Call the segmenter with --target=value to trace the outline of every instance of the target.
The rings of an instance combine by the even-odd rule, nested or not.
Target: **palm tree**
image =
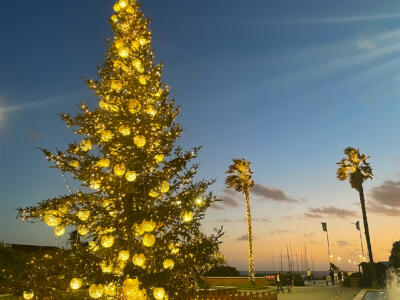
[[[251,223],[250,196],[250,190],[253,186],[254,182],[252,179],[252,171],[250,167],[250,162],[245,159],[233,159],[233,164],[229,166],[227,173],[228,175],[225,181],[226,186],[235,190],[235,191],[244,193],[245,197],[248,232],[248,241],[249,263],[249,279],[252,284],[255,284],[255,278],[253,248],[252,228]]]
[[[337,178],[342,181],[349,179],[350,184],[353,189],[357,190],[359,194],[363,218],[363,221],[370,262],[373,263],[373,255],[372,251],[366,210],[365,205],[365,201],[363,189],[363,182],[368,179],[372,179],[373,176],[371,167],[367,161],[370,157],[360,153],[359,149],[348,147],[344,151],[344,153],[347,156],[337,163],[339,167],[337,171]]]

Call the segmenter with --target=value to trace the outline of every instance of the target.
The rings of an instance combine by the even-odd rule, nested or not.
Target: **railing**
[[[190,300],[277,300],[277,293],[274,291],[266,291],[262,292],[248,291],[224,290],[217,290],[213,291],[209,291],[203,294],[198,295],[194,298],[190,298]]]

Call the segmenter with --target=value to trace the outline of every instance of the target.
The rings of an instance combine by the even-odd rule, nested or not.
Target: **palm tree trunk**
[[[250,202],[249,191],[245,191],[246,205],[247,224],[248,226],[248,242],[249,262],[249,279],[252,284],[255,284],[255,275],[254,266],[253,245],[252,230],[251,221],[251,217]]]
[[[358,188],[363,217],[363,222],[364,226],[365,234],[368,250],[370,264],[371,270],[370,268],[371,274],[372,286],[376,287],[378,283],[375,265],[373,260],[373,256],[370,238],[369,231],[369,229],[367,217],[365,205],[365,201],[362,184],[359,189]]]
[[[369,258],[370,262],[374,263],[373,262],[373,256],[370,238],[369,229],[368,223],[366,210],[365,205],[365,200],[363,191],[363,187],[361,186],[359,189],[359,193],[361,206],[363,218],[363,222],[364,226],[365,234],[368,250]]]

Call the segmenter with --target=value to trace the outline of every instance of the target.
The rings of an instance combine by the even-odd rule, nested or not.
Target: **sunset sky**
[[[285,255],[287,244],[300,256],[305,244],[314,261],[314,270],[326,270],[328,266],[326,236],[321,227],[321,220],[328,223],[332,254],[343,261],[356,260],[361,251],[359,233],[351,222],[362,219],[358,195],[347,183],[336,180],[336,162],[342,158],[344,148],[350,145],[369,155],[375,178],[365,184],[370,231],[375,260],[386,261],[393,241],[400,239],[400,6],[399,0],[311,1],[271,1],[175,0],[169,1],[145,0],[142,9],[152,19],[153,45],[157,62],[164,61],[164,81],[171,85],[171,94],[182,108],[179,120],[186,130],[178,143],[187,148],[201,144],[199,178],[216,178],[212,191],[224,200],[209,210],[203,226],[206,233],[223,224],[225,233],[221,248],[229,264],[241,270],[247,270],[247,233],[243,196],[224,189],[225,173],[232,159],[244,157],[252,162],[255,184],[251,194],[254,234],[256,270],[272,270],[272,256],[277,267],[281,250]],[[58,118],[57,113],[76,111],[76,104],[83,101],[93,107],[97,100],[83,83],[86,78],[96,76],[96,66],[101,64],[106,49],[105,38],[112,36],[107,20],[112,13],[112,0],[91,0],[79,1],[21,0],[16,1],[0,1],[1,20],[0,107],[0,242],[46,245],[63,245],[62,241],[55,239],[50,228],[42,224],[25,224],[16,219],[16,207],[29,205],[67,192],[64,180],[58,170],[48,168],[48,164],[36,147],[63,148],[75,138]]]

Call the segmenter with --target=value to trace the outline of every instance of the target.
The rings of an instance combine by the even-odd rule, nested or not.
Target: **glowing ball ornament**
[[[65,232],[65,228],[66,227],[62,226],[58,225],[60,226],[56,226],[54,230],[55,237],[56,236],[62,236]]]
[[[101,284],[95,285],[97,284],[92,284],[89,288],[89,294],[91,298],[97,299],[103,296],[104,290],[103,286]]]
[[[96,180],[94,179],[90,181],[90,187],[95,190],[99,189],[100,187],[100,182],[101,184],[100,180]]]
[[[122,48],[120,49],[119,49],[118,53],[120,57],[125,58],[127,58],[129,55],[129,49],[127,48]]]
[[[184,222],[191,222],[193,219],[193,213],[189,211],[187,211],[183,213],[182,218]]]
[[[118,39],[118,40],[115,41],[115,47],[118,49],[120,49],[124,47],[124,45],[123,41]]]
[[[156,287],[155,289],[154,287],[153,294],[154,298],[158,300],[163,299],[164,299],[165,294],[165,290],[161,287]]]
[[[113,169],[115,175],[122,177],[125,173],[126,172],[126,168],[124,164],[120,163],[122,164],[116,164]]]
[[[90,215],[90,211],[89,210],[81,209],[83,210],[79,210],[76,215],[77,215],[78,218],[82,221],[87,221],[89,219]]]
[[[132,263],[137,266],[139,267],[143,267],[145,265],[146,259],[144,254],[142,253],[138,254],[134,254],[134,256],[132,258]]]
[[[93,252],[97,252],[95,251],[99,250],[99,247],[96,241],[90,241],[88,247],[89,245],[89,250]]]
[[[121,4],[117,3],[113,6],[114,11],[118,13],[121,9],[120,5]]]
[[[155,106],[149,105],[148,104],[146,111],[146,113],[153,117],[157,114],[157,110],[153,107]]]
[[[142,147],[146,144],[146,139],[145,137],[141,135],[138,135],[134,137],[134,143],[137,147],[141,148]]]
[[[149,221],[144,220],[142,223],[142,227],[143,231],[148,232],[150,232],[154,230],[156,226],[156,224],[153,220],[149,220]]]
[[[82,284],[82,280],[79,278],[72,278],[70,282],[70,285],[71,289],[75,290],[81,288]]]
[[[34,292],[32,291],[24,291],[23,294],[23,298],[26,299],[32,299],[34,296]]]
[[[195,204],[198,206],[202,206],[204,203],[203,199],[199,196],[199,198],[198,196],[195,200]]]
[[[114,23],[118,22],[118,17],[116,15],[112,15],[111,17],[111,21]]]
[[[80,148],[81,150],[86,152],[91,150],[92,148],[92,144],[90,140],[86,139],[85,139],[80,142]]]
[[[163,181],[160,186],[160,192],[163,193],[167,193],[169,191],[170,187],[169,183],[167,181]]]
[[[141,59],[134,59],[132,62],[132,64],[134,68],[137,72],[142,73],[144,72],[144,69],[140,60]]]
[[[78,225],[78,233],[83,236],[87,234],[88,234],[89,230],[88,229],[85,225]]]
[[[154,245],[155,241],[155,236],[152,234],[144,234],[142,242],[144,246],[148,247],[152,247]]]
[[[148,196],[149,194],[149,196],[154,198],[158,196],[160,194],[155,190],[150,190]]]
[[[116,296],[116,287],[114,283],[112,282],[104,286],[104,291],[105,295],[110,296]]]
[[[107,142],[111,140],[113,136],[112,132],[109,130],[105,130],[102,132],[101,139],[103,142]]]
[[[106,102],[102,100],[100,100],[99,103],[99,107],[104,110],[109,111],[110,109],[110,105]]]
[[[148,77],[144,75],[142,75],[138,77],[138,80],[141,85],[146,85],[147,83]]]
[[[105,235],[103,236],[102,236],[101,240],[101,244],[104,248],[108,248],[111,247],[114,243],[114,236],[110,235]]]
[[[51,227],[53,227],[58,225],[61,223],[60,212],[56,210],[49,210],[45,215],[44,220],[47,225]]]
[[[101,159],[97,162],[97,166],[98,166],[102,168],[108,168],[110,165],[110,160],[107,158],[103,158]]]
[[[128,108],[129,112],[133,114],[133,113],[137,113],[141,108],[141,106],[140,102],[136,99],[133,99],[128,102]]]
[[[163,262],[163,265],[164,269],[173,269],[174,267],[174,262],[173,260],[168,258],[169,259],[165,259]]]
[[[111,89],[118,91],[122,90],[122,86],[123,87],[121,82],[118,80],[112,80],[111,83]]]
[[[122,124],[119,128],[119,133],[123,135],[123,136],[127,136],[131,134],[131,130],[130,127],[123,125]]]
[[[135,41],[137,40],[131,42],[131,49],[135,51],[139,50],[140,46],[140,45],[139,41]]]
[[[161,163],[159,162],[163,161],[164,157],[164,154],[158,154],[154,156],[155,161],[158,163]]]
[[[128,250],[122,250],[119,252],[118,259],[118,260],[122,261],[126,261],[128,260],[130,255]]]
[[[140,37],[139,40],[140,45],[143,46],[144,46],[150,42],[144,37]]]
[[[127,7],[128,3],[126,0],[120,0],[119,3],[120,8],[125,9]]]
[[[77,169],[79,166],[79,162],[77,160],[73,160],[69,162],[69,164],[72,168],[73,167]]]
[[[134,181],[137,177],[137,174],[133,171],[129,171],[127,172],[126,172],[125,176],[126,180],[130,182]]]

